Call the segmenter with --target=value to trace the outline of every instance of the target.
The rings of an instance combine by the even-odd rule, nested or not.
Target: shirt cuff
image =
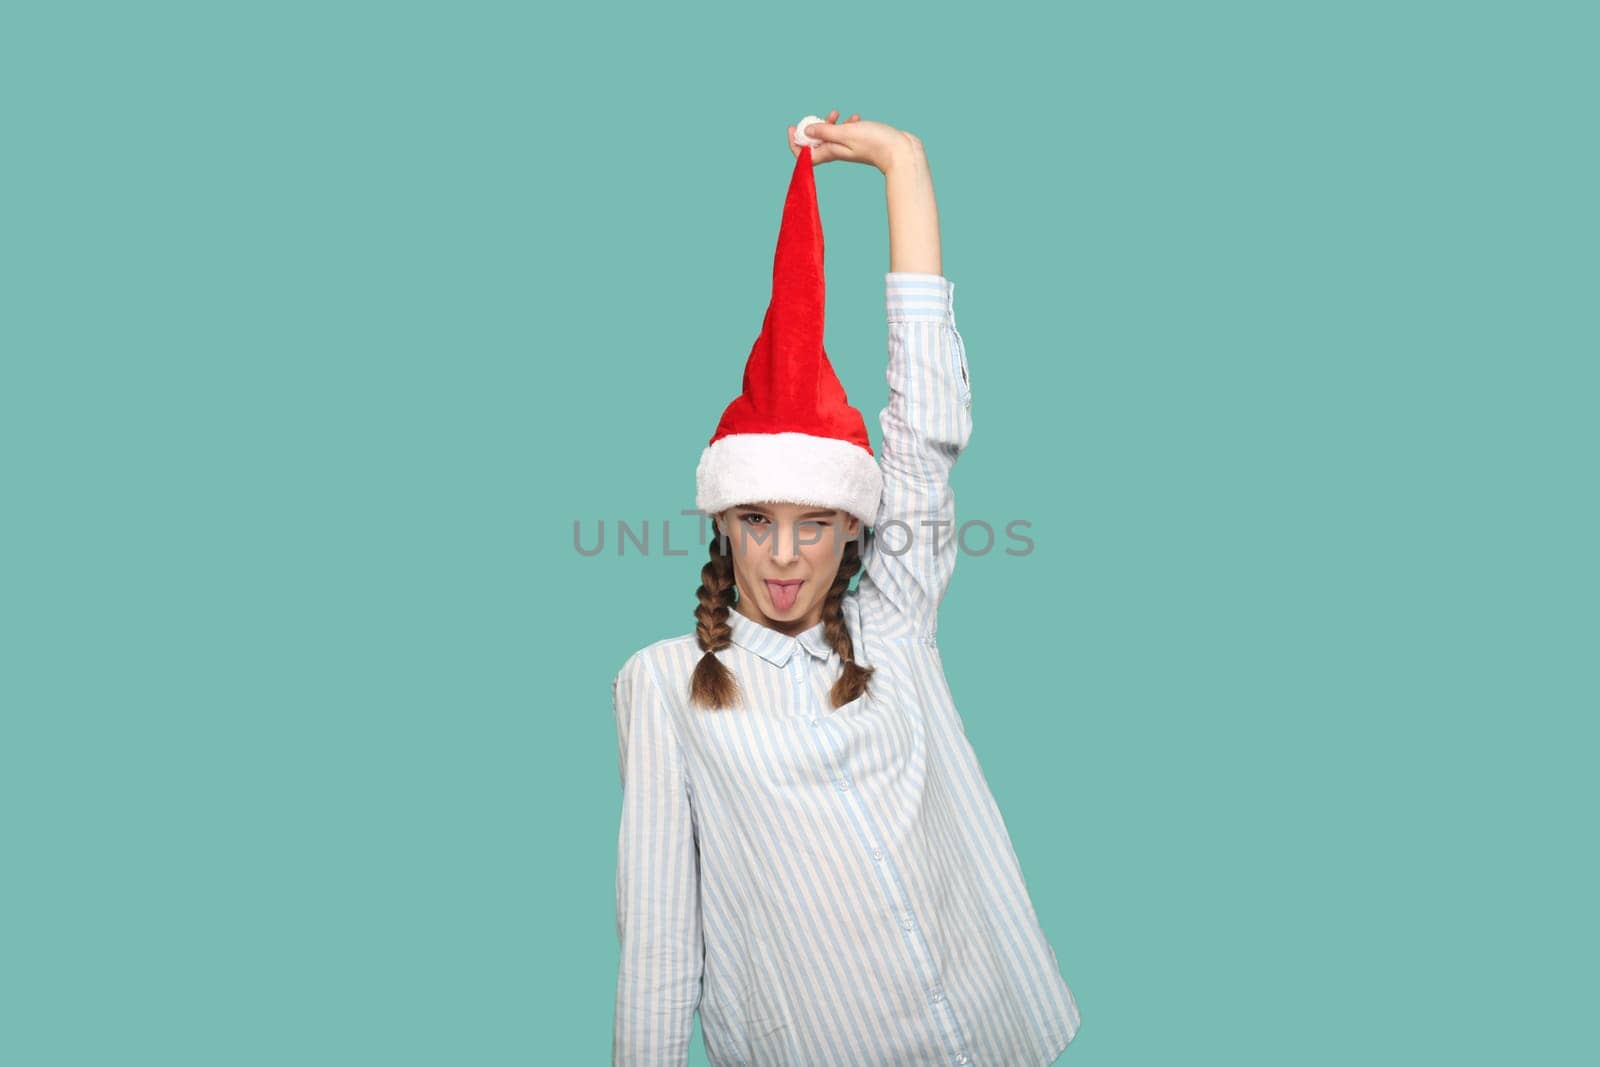
[[[940,274],[908,272],[890,272],[885,275],[887,317],[889,322],[953,320],[953,299],[954,283]]]

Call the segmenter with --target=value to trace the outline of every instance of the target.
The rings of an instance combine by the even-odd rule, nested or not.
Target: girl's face
[[[845,545],[860,532],[860,520],[844,511],[775,501],[731,507],[717,515],[718,528],[727,534],[740,599],[734,608],[757,622],[784,633],[797,634],[821,622],[823,602],[836,576]]]

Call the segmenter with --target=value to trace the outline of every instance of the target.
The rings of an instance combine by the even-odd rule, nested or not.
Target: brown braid
[[[733,607],[735,590],[734,569],[727,538],[719,532],[709,543],[710,560],[702,567],[702,582],[697,591],[699,603],[696,609],[698,645],[704,652],[693,673],[690,688],[690,703],[713,710],[732,707],[739,698],[736,678],[714,653],[731,647],[732,628],[727,619]],[[851,578],[861,569],[859,538],[851,538],[842,551],[839,569],[823,603],[824,638],[842,661],[842,672],[830,690],[830,700],[835,709],[864,695],[875,669],[855,663],[853,644],[841,609]]]
[[[704,652],[692,675],[690,699],[693,704],[712,709],[734,706],[738,693],[737,683],[730,669],[713,654],[731,646],[732,629],[727,619],[734,600],[735,582],[729,540],[719,532],[709,543],[710,560],[702,567],[702,582],[697,591],[699,603],[696,609],[698,645]]]
[[[864,695],[875,669],[855,663],[853,644],[842,611],[842,604],[851,579],[861,567],[859,538],[852,538],[845,544],[837,574],[824,601],[822,615],[825,639],[842,660],[842,672],[831,687],[830,698],[833,706],[837,708]]]

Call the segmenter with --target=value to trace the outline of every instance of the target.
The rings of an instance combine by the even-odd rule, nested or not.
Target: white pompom
[[[807,136],[804,132],[807,126],[826,122],[826,120],[815,115],[808,115],[795,125],[794,141],[795,145],[808,145],[812,147],[819,146],[825,142]]]

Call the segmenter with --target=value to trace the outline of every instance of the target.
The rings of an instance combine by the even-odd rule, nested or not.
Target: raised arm
[[[903,142],[886,157],[885,178],[889,224],[891,270],[886,276],[889,403],[881,412],[883,492],[873,537],[863,558],[862,595],[897,621],[904,636],[931,642],[936,634],[938,609],[952,574],[959,548],[955,536],[955,502],[948,476],[971,434],[970,392],[963,340],[956,328],[953,310],[954,284],[942,276],[939,223],[931,173],[921,140],[902,132]]]
[[[878,459],[883,475],[883,490],[876,522],[864,553],[860,590],[864,610],[890,621],[889,634],[932,643],[936,635],[938,609],[951,578],[958,552],[954,493],[948,478],[971,433],[970,394],[964,344],[954,322],[952,282],[937,274],[892,271],[886,276],[889,402],[880,415],[882,443]]]
[[[940,228],[931,173],[922,141],[912,134],[897,130],[900,137],[883,157],[890,244],[890,272],[942,275]]]
[[[619,831],[616,885],[616,918],[620,952],[614,1016],[613,1067],[682,1067],[686,1064],[694,1017],[700,1002],[703,959],[697,844],[683,756],[662,692],[642,651],[629,659],[612,683],[624,808]]]

